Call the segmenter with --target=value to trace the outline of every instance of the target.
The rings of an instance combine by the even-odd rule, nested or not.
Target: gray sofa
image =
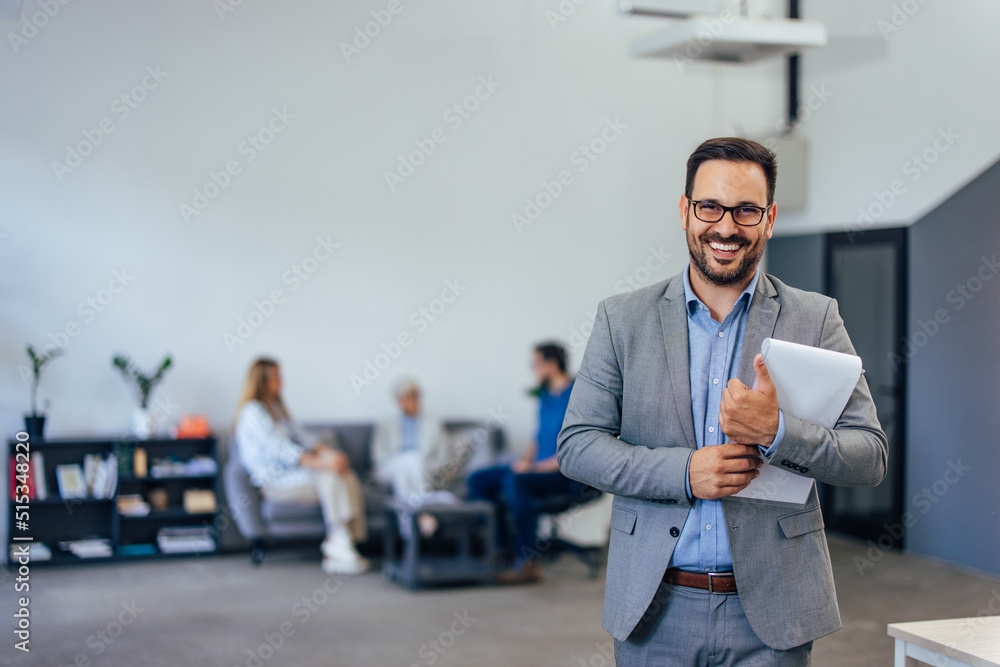
[[[273,542],[319,540],[324,537],[325,529],[319,508],[265,500],[252,484],[236,455],[235,448],[231,446],[228,459],[223,469],[223,481],[228,511],[241,536],[250,542],[252,563],[258,565],[262,562],[266,548]],[[351,466],[361,480],[364,493],[369,536],[362,551],[376,551],[385,530],[386,515],[384,508],[391,496],[389,490],[373,479],[370,449],[375,425],[371,423],[311,423],[303,426],[320,437],[329,440],[332,434],[351,461]],[[501,428],[488,428],[484,422],[456,419],[443,422],[460,463],[455,471],[457,482],[449,488],[464,496],[464,482],[469,472],[494,463],[505,448],[505,437]]]

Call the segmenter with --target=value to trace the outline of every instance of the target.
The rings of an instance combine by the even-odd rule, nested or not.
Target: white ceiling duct
[[[633,55],[643,57],[675,58],[737,63],[744,63],[791,54],[806,48],[825,46],[828,40],[825,25],[817,22],[787,19],[730,17],[706,16],[686,19],[662,31],[636,41],[632,46]]]
[[[684,18],[688,17],[694,14],[708,14],[721,13],[724,7],[724,0],[619,0],[619,11],[632,14]]]
[[[819,22],[767,17],[750,17],[747,10],[748,0],[740,0],[740,12],[724,8],[725,0],[619,0],[619,9],[625,13],[683,19],[660,31],[635,41],[631,47],[634,56],[736,63],[744,63],[793,54],[807,48],[826,46],[827,41],[826,27]]]

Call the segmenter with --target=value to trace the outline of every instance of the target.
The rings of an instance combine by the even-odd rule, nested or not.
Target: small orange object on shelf
[[[183,415],[177,427],[176,438],[204,438],[210,436],[211,432],[207,418],[203,415]]]

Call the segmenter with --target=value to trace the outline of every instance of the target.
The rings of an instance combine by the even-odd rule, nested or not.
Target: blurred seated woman
[[[365,571],[369,564],[355,549],[354,542],[364,540],[366,533],[363,500],[359,482],[345,454],[298,427],[291,420],[281,396],[282,383],[280,369],[276,361],[262,357],[253,363],[247,376],[237,410],[234,431],[237,456],[253,482],[268,500],[316,505],[321,508],[326,528],[326,538],[322,544],[323,568],[328,573],[355,574]]]

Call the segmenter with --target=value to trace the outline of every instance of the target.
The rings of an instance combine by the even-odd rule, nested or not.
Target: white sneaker
[[[321,544],[321,550],[324,556],[323,569],[329,573],[354,574],[366,571],[370,566],[369,562],[359,555],[345,530],[338,530]]]
[[[329,574],[340,574],[351,575],[363,573],[370,568],[370,562],[360,556],[358,556],[353,559],[348,560],[344,559],[324,558],[322,563],[322,567],[325,572]]]

